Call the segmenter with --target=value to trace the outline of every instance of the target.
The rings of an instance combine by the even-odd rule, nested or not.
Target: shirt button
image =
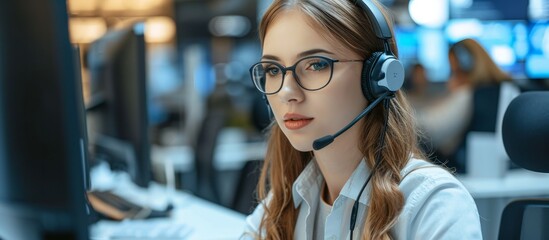
[[[328,237],[327,240],[337,240],[338,238],[334,235],[332,235]]]

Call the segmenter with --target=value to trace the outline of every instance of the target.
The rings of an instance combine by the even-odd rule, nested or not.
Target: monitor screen
[[[142,22],[111,31],[90,45],[88,56],[88,66],[90,74],[90,88],[91,92],[88,109],[88,114],[93,116],[88,123],[90,127],[90,141],[93,146],[95,159],[105,159],[110,164],[112,169],[126,170],[138,186],[147,187],[151,179],[151,165],[148,114],[148,96],[147,92],[145,46]]]
[[[406,66],[410,65],[416,62],[418,57],[418,46],[419,48],[417,28],[412,26],[408,27],[404,26],[394,26],[395,38],[397,44],[399,60]]]
[[[400,26],[396,25],[394,29],[395,33],[395,40],[396,40],[399,53],[399,58],[407,70],[412,65],[418,63],[424,66],[427,71],[427,77],[429,81],[436,82],[442,82],[447,80],[449,75],[448,56],[447,58],[448,44],[443,31],[436,29],[425,28],[416,26]]]
[[[446,27],[446,34],[450,45],[465,38],[472,38],[478,41],[485,49],[494,61],[501,69],[509,74],[513,79],[526,79],[525,66],[525,60],[527,56],[529,47],[528,44],[528,25],[526,21],[481,21],[470,19],[466,20],[451,20]]]
[[[528,13],[529,19],[534,21],[539,20],[545,20],[549,19],[549,0],[529,0],[528,9]]]
[[[80,142],[81,138],[76,89],[77,80],[74,68],[73,52],[69,43],[67,10],[65,1],[38,1],[21,0],[17,1],[0,1],[0,223],[0,239],[88,239],[86,203],[83,176],[83,146]]]
[[[450,7],[450,19],[468,19],[491,20],[526,20],[528,17],[529,0],[452,0]]]
[[[531,22],[528,36],[529,44],[529,52],[526,58],[526,74],[528,78],[533,80],[540,79],[549,79],[549,20]]]

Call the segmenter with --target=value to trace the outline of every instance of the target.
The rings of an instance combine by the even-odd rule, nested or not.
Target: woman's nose
[[[304,91],[299,85],[296,78],[295,77],[294,73],[290,71],[289,71],[285,74],[283,84],[280,91],[277,94],[282,102],[289,102],[294,101],[299,102],[303,101],[304,97]]]

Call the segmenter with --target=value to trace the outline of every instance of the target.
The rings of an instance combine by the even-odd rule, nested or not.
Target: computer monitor
[[[469,0],[465,1],[450,1],[450,19],[468,19],[491,20],[524,20],[528,18],[528,10],[531,0]]]
[[[144,33],[143,23],[137,23],[129,26],[113,30],[91,44],[87,56],[87,62],[90,74],[90,88],[91,96],[88,106],[88,114],[92,114],[94,120],[90,129],[90,142],[93,146],[95,159],[105,159],[113,169],[124,170],[128,172],[133,180],[138,186],[147,187],[151,179],[151,165],[148,115],[148,103]]]
[[[448,44],[443,31],[438,29],[433,29],[417,26],[404,26],[396,25],[394,30],[395,32],[395,37],[399,52],[399,58],[407,68],[419,63],[425,67],[428,80],[432,82],[446,82],[449,76],[448,53]]]
[[[529,30],[529,52],[526,58],[526,74],[528,77],[528,79],[534,80],[549,79],[549,20],[532,21]]]
[[[398,52],[400,61],[406,66],[412,65],[414,63],[418,62],[419,49],[418,28],[414,26],[404,26],[396,25],[394,28],[396,43],[398,47]]]
[[[82,64],[80,60],[81,56],[80,46],[77,44],[72,45],[72,52],[74,61],[76,93],[76,102],[78,115],[79,131],[80,140],[79,141],[82,146],[82,160],[84,183],[86,190],[91,190],[91,184],[89,166],[90,162],[89,147],[89,143],[87,131],[86,109],[83,92],[84,91],[82,81]]]
[[[88,239],[88,229],[82,161],[84,152],[79,129],[79,125],[73,53],[69,41],[66,1],[41,1],[19,0],[17,1],[0,1],[0,223],[0,239]]]

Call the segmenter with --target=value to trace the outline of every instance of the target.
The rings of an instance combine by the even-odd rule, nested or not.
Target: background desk
[[[153,168],[155,171],[155,176],[163,177],[167,173],[172,171],[178,183],[178,188],[186,189],[200,195],[199,185],[212,188],[211,190],[216,192],[219,199],[218,203],[231,208],[236,199],[235,193],[239,187],[239,180],[244,176],[248,176],[248,172],[242,172],[243,168],[248,161],[263,160],[265,155],[267,146],[266,141],[246,141],[246,138],[238,135],[244,135],[233,129],[228,128],[221,133],[214,150],[210,168],[204,169],[205,164],[202,164],[202,174],[206,173],[215,174],[215,179],[211,179],[214,184],[205,183],[203,178],[198,180],[197,175],[197,169],[195,169],[195,151],[189,146],[157,146],[152,149],[152,154]],[[173,170],[169,171],[164,170],[166,165],[171,165]]]
[[[192,195],[181,191],[169,190],[163,185],[152,183],[148,189],[143,189],[136,186],[131,182],[127,174],[119,173],[114,175],[107,170],[101,165],[98,169],[94,169],[91,174],[92,183],[95,189],[104,190],[109,189],[118,194],[139,204],[153,208],[160,209],[164,209],[169,202],[175,206],[171,217],[161,220],[170,223],[177,223],[186,225],[191,228],[191,233],[184,239],[198,239],[203,240],[214,239],[218,240],[227,239],[238,239],[243,232],[245,225],[245,216],[232,210],[209,202],[196,197]],[[100,221],[90,227],[90,231],[91,239],[109,239],[109,235],[121,222],[105,221]]]
[[[502,178],[473,178],[465,176],[458,176],[459,179],[469,191],[475,200],[480,214],[483,234],[483,238],[487,240],[497,239],[502,211],[508,203],[516,199],[526,198],[549,197],[549,174],[539,173],[521,169],[508,171]]]

